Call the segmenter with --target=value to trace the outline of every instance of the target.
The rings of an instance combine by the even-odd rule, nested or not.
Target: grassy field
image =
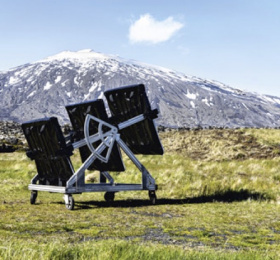
[[[70,211],[65,208],[62,194],[52,194],[40,191],[35,205],[30,205],[30,193],[27,188],[31,179],[36,173],[34,162],[29,160],[23,152],[0,154],[0,259],[216,259],[280,259],[280,130],[264,129],[215,130],[183,131],[171,131],[160,134],[165,151],[164,156],[138,156],[139,160],[144,164],[151,173],[159,186],[157,205],[150,205],[147,192],[121,192],[116,194],[115,201],[111,203],[105,202],[102,193],[85,193],[73,196],[76,201],[75,210]],[[116,182],[140,182],[141,176],[128,159],[124,157],[127,172],[112,174]],[[71,159],[76,169],[80,163],[79,157],[76,153]],[[97,179],[97,173],[88,173],[93,179]]]

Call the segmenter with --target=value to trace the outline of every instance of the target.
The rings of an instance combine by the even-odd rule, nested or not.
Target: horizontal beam
[[[131,191],[152,190],[156,190],[158,186],[154,185],[151,185],[148,187],[144,189],[142,184],[116,184],[112,185],[103,183],[105,184],[86,184],[82,186],[80,186],[69,188],[59,186],[43,185],[38,185],[30,184],[28,187],[29,190],[36,191],[43,191],[57,193],[67,194],[71,194],[87,192],[112,192],[127,191]]]
[[[59,193],[66,193],[66,187],[60,186],[43,185],[33,184],[29,184],[28,187],[29,190],[36,191],[43,191]]]
[[[145,118],[143,114],[140,115],[135,117],[134,117],[126,121],[119,124],[118,125],[118,129],[120,130],[130,126],[137,123],[142,121],[146,119]]]

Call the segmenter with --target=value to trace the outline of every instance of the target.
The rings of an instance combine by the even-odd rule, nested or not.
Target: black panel
[[[71,121],[74,131],[74,142],[78,141],[84,138],[84,124],[87,113],[88,114],[92,115],[108,123],[108,117],[105,108],[103,100],[99,99],[97,100],[91,101],[72,105],[66,106],[67,111]],[[118,146],[114,144],[108,163],[105,163],[97,159],[92,164],[89,169],[91,170],[95,169],[101,171],[123,171],[125,170],[121,156]],[[91,154],[91,152],[87,146],[82,146],[84,147],[79,148],[82,161],[84,162]],[[89,134],[91,135],[97,132],[97,126],[91,121],[89,128],[90,128]],[[94,149],[100,144],[96,143]]]
[[[112,115],[116,124],[123,122],[141,114],[147,115],[152,113],[149,101],[145,91],[145,88],[143,84],[139,84],[141,85],[136,85],[112,89],[107,91],[104,93],[106,98]],[[145,120],[124,129],[120,130],[121,137],[131,150],[136,154],[163,154],[163,149],[161,144],[152,118],[147,117]]]
[[[73,173],[72,166],[70,159],[73,150],[72,146],[66,146],[65,140],[59,124],[57,118],[53,117],[52,118],[40,119],[22,124],[22,128],[30,149],[27,153],[28,157],[35,160],[36,165],[39,177],[39,184],[54,185],[60,185],[65,186],[67,182]]]

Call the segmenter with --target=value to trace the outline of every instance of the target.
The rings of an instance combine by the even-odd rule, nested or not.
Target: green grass
[[[80,195],[74,195],[76,205],[73,211],[66,210],[61,194],[39,192],[35,206],[29,204],[30,192],[26,189],[31,179],[36,173],[34,162],[29,160],[23,152],[8,154],[0,154],[0,259],[280,259],[280,154],[275,152],[280,142],[280,130],[247,129],[249,130],[211,130],[161,133],[161,139],[165,148],[165,156],[138,156],[139,160],[144,164],[151,173],[159,186],[157,193],[158,200],[156,205],[150,205],[147,192],[120,192],[116,194],[115,201],[110,204],[104,201],[102,193],[84,193]],[[123,173],[111,173],[117,182],[141,182],[141,176],[128,159],[124,156],[127,171]],[[79,165],[79,157],[76,153],[72,159],[75,168]]]
[[[190,259],[194,260],[207,259],[211,260],[222,259],[241,259],[239,260],[250,259],[258,260],[272,259],[275,255],[271,254],[268,256],[265,254],[258,254],[255,252],[250,251],[244,252],[230,252],[214,251],[210,249],[207,249],[203,251],[191,249],[184,249],[174,246],[170,246],[156,245],[151,243],[145,244],[123,241],[117,241],[109,240],[105,242],[84,242],[73,244],[63,244],[59,242],[58,243],[44,244],[39,247],[37,244],[32,244],[24,242],[21,242],[21,248],[17,245],[11,245],[4,248],[2,256],[0,250],[0,257],[7,259],[86,259],[111,259],[115,260],[124,259],[128,260],[137,259],[153,260],[172,259]]]

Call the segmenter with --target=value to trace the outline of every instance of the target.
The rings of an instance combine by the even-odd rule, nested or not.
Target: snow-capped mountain
[[[0,120],[13,120],[19,122],[45,117],[54,116],[58,117],[61,123],[68,122],[65,105],[103,97],[103,91],[117,87],[141,83],[145,84],[148,96],[153,107],[158,107],[161,112],[157,124],[172,127],[194,127],[199,125],[203,127],[211,126],[226,127],[280,127],[280,98],[276,97],[256,94],[235,89],[218,82],[185,75],[168,69],[149,65],[134,61],[122,59],[116,56],[106,55],[87,50],[77,52],[66,51],[40,61],[20,66],[5,72],[0,72],[0,103],[1,109]]]

